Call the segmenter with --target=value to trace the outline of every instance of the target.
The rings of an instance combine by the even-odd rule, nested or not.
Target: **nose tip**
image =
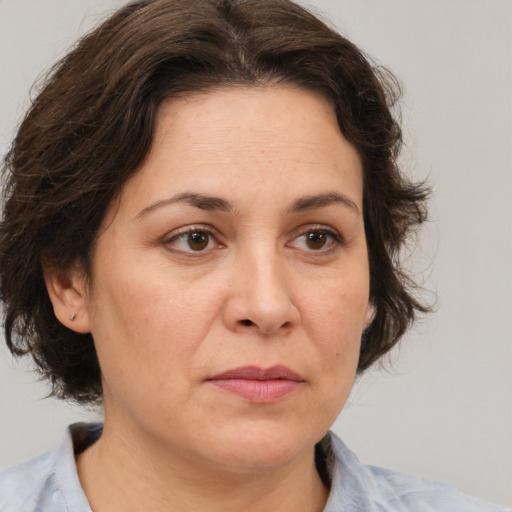
[[[249,272],[246,265],[243,272],[238,272],[233,277],[229,295],[225,305],[225,321],[229,329],[239,332],[252,332],[267,336],[279,333],[284,335],[291,330],[300,320],[299,312],[295,305],[290,288],[284,271],[275,264],[254,266]]]

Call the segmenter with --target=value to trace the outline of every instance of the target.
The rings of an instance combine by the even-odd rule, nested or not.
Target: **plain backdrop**
[[[386,370],[374,368],[356,384],[351,399],[333,428],[365,463],[382,466],[451,484],[469,493],[512,506],[512,305],[511,52],[512,4],[511,0],[318,0],[309,3],[379,62],[397,74],[404,85],[403,118],[407,143],[402,161],[405,169],[418,179],[428,176],[435,193],[431,206],[431,219],[419,237],[419,249],[407,259],[430,291],[424,298],[436,302],[436,312],[417,324],[391,356]],[[29,87],[74,41],[122,0],[0,0],[0,153],[5,153],[18,123],[29,102]],[[14,362],[3,343],[0,352],[0,467],[12,465],[56,446],[67,424],[98,416],[44,397],[48,388],[35,381],[26,364]]]

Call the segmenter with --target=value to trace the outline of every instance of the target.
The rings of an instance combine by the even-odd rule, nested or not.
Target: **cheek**
[[[348,282],[343,286],[332,284],[324,288],[322,293],[310,294],[305,305],[303,317],[303,325],[309,339],[314,341],[321,363],[322,372],[330,377],[322,381],[330,384],[335,394],[337,389],[350,387],[354,378],[359,358],[361,339],[365,321],[368,302],[368,297],[363,274],[361,277],[362,287],[359,281],[354,284],[358,286],[349,286]]]
[[[215,320],[219,307],[219,295],[214,286],[202,286],[200,294],[196,285],[184,283],[178,279],[165,276],[161,271],[147,272],[129,272],[118,267],[114,270],[106,268],[99,275],[103,275],[92,297],[91,312],[91,328],[104,378],[113,381],[119,378],[123,381],[149,379],[158,380],[160,387],[165,381],[173,380],[175,384],[191,365],[191,361]]]
[[[318,332],[320,338],[329,343],[349,345],[355,340],[359,341],[365,325],[368,307],[368,285],[363,273],[359,279],[356,277],[332,279],[319,290],[315,290],[315,286],[310,288],[309,294],[305,289],[302,301],[303,322],[306,330],[310,329]]]
[[[321,411],[322,428],[327,430],[336,419],[346,403],[355,379],[360,350],[362,317],[365,306],[364,296],[360,299],[348,293],[340,292],[339,288],[333,286],[326,289],[325,295],[309,302],[308,314],[303,321],[304,327],[313,346],[313,356],[307,359],[314,361],[315,377],[310,382],[315,411]]]

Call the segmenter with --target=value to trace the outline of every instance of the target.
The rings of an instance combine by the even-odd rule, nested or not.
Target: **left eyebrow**
[[[328,206],[334,203],[338,203],[346,206],[357,214],[359,215],[360,213],[359,209],[355,202],[354,202],[345,195],[335,192],[329,192],[329,193],[307,196],[299,199],[295,201],[289,211],[296,213]]]

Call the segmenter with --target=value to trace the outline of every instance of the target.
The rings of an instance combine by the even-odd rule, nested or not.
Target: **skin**
[[[158,116],[154,145],[144,165],[126,184],[104,220],[94,252],[91,275],[87,282],[80,271],[46,271],[46,280],[57,317],[69,328],[93,334],[104,381],[105,429],[101,439],[77,458],[79,477],[93,510],[204,510],[215,511],[322,510],[328,494],[314,467],[314,445],[323,437],[343,407],[355,378],[362,332],[371,320],[368,262],[362,211],[362,165],[355,148],[341,135],[332,107],[318,95],[291,87],[241,88],[220,89],[164,103]],[[224,371],[248,365],[264,368],[284,364],[303,378],[290,394],[263,405],[216,387],[208,379]],[[214,196],[230,204],[213,201],[199,201],[197,196]]]

